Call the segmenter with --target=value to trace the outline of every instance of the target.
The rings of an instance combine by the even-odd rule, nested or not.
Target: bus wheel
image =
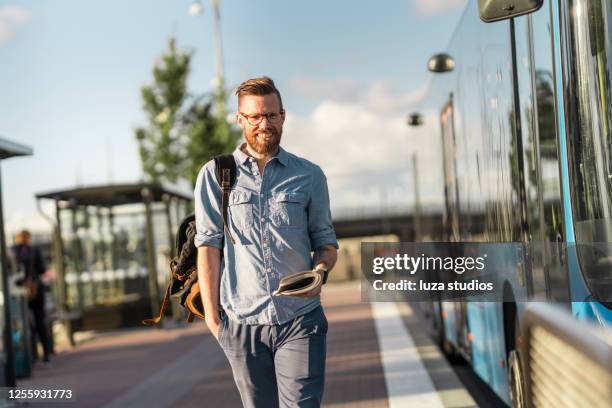
[[[519,351],[515,349],[509,353],[508,366],[509,388],[512,407],[517,408],[523,408],[527,407],[525,399],[526,395],[525,390],[524,373],[520,357]]]

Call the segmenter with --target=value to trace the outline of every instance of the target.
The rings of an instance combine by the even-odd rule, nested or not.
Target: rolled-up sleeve
[[[308,230],[311,243],[311,248],[315,251],[326,245],[332,245],[337,249],[339,248],[332,222],[330,208],[329,196],[326,178],[322,170],[317,166],[314,170],[312,176],[312,188],[310,200],[308,206]]]
[[[194,241],[196,247],[205,246],[210,246],[222,249],[224,236],[223,222],[220,205],[221,192],[214,174],[214,161],[211,161],[202,167],[198,175],[194,192],[194,197],[196,228],[196,233]]]

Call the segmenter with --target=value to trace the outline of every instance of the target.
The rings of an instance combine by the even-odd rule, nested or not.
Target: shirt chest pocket
[[[303,228],[306,224],[306,198],[304,193],[298,192],[282,192],[273,194],[270,200],[270,216],[272,224],[276,227],[283,228]]]
[[[228,207],[228,210],[231,222],[238,230],[249,228],[253,223],[253,209],[254,203],[253,201],[254,197],[251,192],[234,190],[230,192]]]

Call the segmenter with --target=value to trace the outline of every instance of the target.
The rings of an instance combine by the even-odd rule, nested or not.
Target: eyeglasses
[[[280,123],[282,117],[285,112],[282,108],[279,113],[270,113],[260,114],[248,115],[241,112],[238,113],[247,120],[250,125],[255,126],[259,125],[263,120],[265,116],[268,122],[272,124],[276,124]]]

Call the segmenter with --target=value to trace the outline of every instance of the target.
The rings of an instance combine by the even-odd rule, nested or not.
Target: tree
[[[193,103],[183,117],[183,124],[187,133],[188,144],[187,145],[187,159],[185,163],[184,175],[191,183],[194,187],[198,172],[201,166],[217,154],[226,153],[233,149],[241,135],[239,131],[229,125],[226,119],[212,114],[212,104],[214,102],[210,99],[204,103],[197,100]]]
[[[205,95],[194,98],[188,93],[187,86],[192,53],[177,50],[174,38],[169,39],[169,49],[153,67],[153,84],[142,87],[143,108],[149,119],[148,126],[135,129],[135,134],[138,141],[142,167],[146,177],[155,182],[163,181],[176,182],[180,177],[189,180],[194,186],[199,168],[214,155],[230,151],[235,145],[240,136],[239,132],[228,124],[225,118],[217,117],[212,110],[212,95]]]

